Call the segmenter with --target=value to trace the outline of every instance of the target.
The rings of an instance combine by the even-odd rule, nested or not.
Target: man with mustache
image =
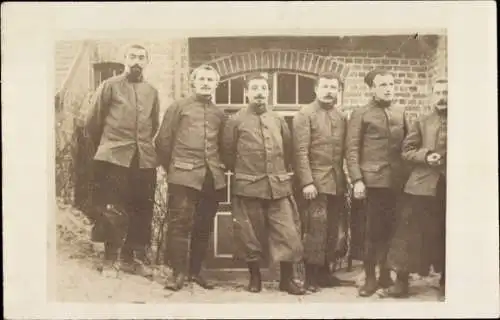
[[[247,288],[248,292],[261,292],[261,284],[260,263],[268,248],[272,261],[280,261],[280,290],[295,295],[302,295],[306,292],[294,277],[293,263],[300,261],[302,257],[302,248],[296,204],[292,194],[292,187],[290,174],[292,158],[291,134],[285,121],[268,107],[269,87],[267,79],[264,75],[258,74],[249,77],[246,82],[246,94],[250,105],[235,114],[228,122],[224,130],[223,142],[225,163],[228,168],[234,172],[232,194],[234,236],[236,249],[235,256],[247,262],[250,275],[249,283]]]
[[[330,275],[329,268],[330,263],[336,261],[337,257],[335,250],[340,226],[347,231],[347,219],[343,212],[344,206],[345,178],[343,168],[344,146],[346,127],[346,119],[336,108],[338,94],[342,84],[340,77],[334,73],[322,73],[317,77],[315,89],[316,100],[310,104],[302,108],[294,117],[293,143],[295,160],[295,171],[302,194],[302,212],[304,255],[306,274],[306,289],[313,292],[318,291],[320,286],[320,276],[332,278],[328,281],[338,285],[338,279]]]
[[[365,297],[373,295],[379,287],[387,288],[393,284],[387,264],[387,255],[390,241],[393,235],[398,203],[406,177],[406,173],[401,156],[401,146],[406,130],[404,108],[399,108],[392,105],[394,93],[394,79],[391,73],[383,70],[376,69],[369,72],[365,78],[365,82],[369,87],[373,97],[367,105],[355,109],[352,113],[348,124],[346,157],[348,170],[353,187],[353,191],[355,199],[364,199],[364,213],[365,217],[364,232],[364,260],[365,282],[359,289],[359,295]],[[379,267],[379,277],[377,282],[376,273],[376,267],[377,263]]]
[[[416,120],[411,127],[408,134],[403,143],[402,157],[413,164],[412,171],[404,189],[406,200],[397,227],[396,232],[389,255],[389,262],[398,275],[395,285],[388,289],[389,295],[395,297],[407,297],[409,288],[408,277],[409,272],[428,272],[431,264],[436,272],[441,272],[440,285],[440,292],[444,297],[445,279],[445,226],[446,204],[446,161],[447,139],[447,101],[448,89],[447,80],[437,80],[433,88],[432,96],[434,107],[433,112]]]
[[[173,275],[167,279],[165,289],[177,291],[183,287],[187,277],[205,289],[211,289],[215,287],[200,274],[215,216],[226,184],[225,171],[220,155],[220,137],[225,121],[225,114],[211,100],[219,81],[219,74],[212,66],[202,65],[193,71],[190,79],[194,94],[184,99],[174,102],[166,111],[158,134],[155,140],[156,149],[162,166],[167,173],[168,191],[168,226],[165,256],[165,263],[173,269]]]
[[[147,249],[150,243],[156,181],[157,156],[153,144],[153,137],[159,126],[159,101],[158,92],[151,84],[144,80],[143,71],[150,59],[147,50],[139,45],[131,45],[125,51],[125,70],[123,74],[108,79],[101,84],[93,98],[85,124],[85,131],[96,148],[94,159],[94,176],[98,190],[93,191],[95,211],[98,215],[96,223],[102,226],[105,245],[104,263],[99,268],[104,273],[108,274],[119,269],[147,276],[151,276],[151,270],[144,265],[147,260]]]

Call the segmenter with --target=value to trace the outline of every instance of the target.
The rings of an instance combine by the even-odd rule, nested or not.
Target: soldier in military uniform
[[[100,268],[103,273],[113,272],[119,269],[149,276],[152,271],[143,264],[147,261],[147,250],[150,243],[156,181],[157,158],[153,143],[153,138],[158,128],[159,120],[159,99],[157,90],[143,78],[143,71],[149,60],[148,53],[143,46],[133,45],[127,48],[125,56],[125,70],[123,74],[108,79],[100,85],[89,106],[89,112],[85,120],[84,129],[96,149],[93,168],[97,189],[93,191],[93,203],[98,231],[102,230],[105,252],[103,264]],[[118,264],[120,255],[122,261]]]
[[[246,261],[249,269],[250,279],[247,290],[251,292],[261,292],[260,262],[268,246],[271,259],[280,262],[280,290],[296,295],[305,294],[305,290],[294,277],[293,263],[302,260],[302,248],[296,204],[292,194],[291,171],[291,135],[286,122],[269,108],[267,101],[269,94],[268,79],[263,75],[250,76],[246,83],[246,93],[250,104],[230,118],[224,130],[223,142],[225,163],[228,168],[234,172],[232,194],[233,216],[236,256]]]
[[[427,274],[431,264],[436,272],[441,272],[440,285],[441,293],[444,297],[445,279],[445,225],[446,203],[446,161],[447,139],[447,99],[448,89],[446,80],[438,80],[433,88],[434,111],[430,114],[417,119],[410,128],[409,132],[403,143],[402,157],[414,165],[410,177],[405,186],[405,205],[398,222],[395,236],[392,243],[388,258],[391,266],[397,272],[397,279],[395,285],[389,289],[389,295],[395,297],[407,297],[409,288],[408,277],[409,272],[419,272]]]
[[[173,275],[167,279],[165,288],[176,292],[182,288],[187,276],[192,281],[207,289],[212,289],[213,285],[201,276],[200,271],[207,249],[209,237],[222,193],[226,185],[224,165],[221,160],[219,146],[219,138],[226,118],[223,112],[210,100],[219,82],[219,73],[213,68],[204,64],[192,72],[191,79],[194,94],[184,99],[175,102],[167,109],[155,142],[160,163],[167,173],[168,191],[168,225],[165,263],[173,268]]]
[[[353,191],[355,199],[364,199],[364,213],[366,220],[364,227],[365,240],[364,245],[364,260],[365,282],[359,289],[359,295],[364,297],[373,295],[379,287],[387,288],[393,284],[387,264],[387,255],[390,241],[394,233],[394,221],[396,217],[402,189],[406,179],[406,172],[401,155],[401,148],[406,129],[404,108],[392,105],[394,93],[394,79],[391,73],[382,70],[376,69],[366,74],[365,81],[374,96],[368,104],[353,111],[348,124],[346,143],[347,147],[346,154],[347,165],[350,177],[353,184]],[[376,267],[377,263],[380,271],[378,283],[376,277]]]
[[[335,250],[339,234],[339,228],[347,229],[347,221],[344,211],[345,178],[343,169],[344,147],[346,128],[346,119],[336,108],[338,94],[342,84],[340,77],[334,73],[324,73],[319,75],[315,85],[316,100],[310,104],[303,107],[295,116],[293,122],[293,138],[295,171],[303,197],[301,209],[302,213],[304,254],[306,273],[306,289],[315,292],[319,290],[320,284],[319,275],[325,277],[324,269],[338,258]]]

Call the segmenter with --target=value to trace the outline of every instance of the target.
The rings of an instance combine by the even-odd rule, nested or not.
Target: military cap
[[[382,68],[375,68],[367,73],[364,79],[364,82],[370,87],[372,87],[374,78],[378,75],[386,75],[391,74],[392,76],[392,73]]]

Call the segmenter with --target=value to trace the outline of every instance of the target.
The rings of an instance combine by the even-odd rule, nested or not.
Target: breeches
[[[367,188],[367,197],[365,203],[365,213],[366,217],[365,224],[364,259],[365,263],[371,265],[378,264],[385,266],[390,243],[393,236],[398,212],[398,208],[400,201],[400,194],[388,188]]]
[[[268,252],[272,261],[292,262],[296,262],[302,259],[303,248],[300,237],[300,225],[297,206],[293,197],[291,196],[278,199],[268,200],[238,196],[234,196],[232,201],[233,211],[233,217],[234,235],[236,251],[236,256],[247,261],[260,261]]]
[[[438,183],[436,196],[420,196],[405,194],[405,205],[398,220],[396,231],[389,253],[388,260],[392,268],[397,271],[410,272],[417,272],[423,275],[427,275],[431,264],[436,272],[443,272],[445,265],[446,195],[446,184],[444,178],[441,178]]]
[[[94,162],[96,185],[96,190],[94,190],[94,204],[101,208],[99,211],[103,212],[102,208],[109,204],[114,206],[127,217],[127,222],[118,224],[114,223],[108,224],[102,231],[105,243],[111,240],[105,238],[114,231],[105,229],[112,228],[127,229],[119,231],[126,234],[125,246],[133,248],[149,245],[151,238],[151,226],[153,214],[156,183],[156,169],[140,169],[138,166],[138,159],[136,155],[132,161],[131,168],[124,167],[105,162],[99,161]]]
[[[169,265],[173,268],[175,272],[187,272],[189,267],[189,272],[196,274],[200,272],[202,262],[206,253],[210,234],[213,228],[214,218],[218,208],[219,193],[215,191],[211,173],[207,173],[204,184],[201,191],[180,185],[173,184],[169,185],[168,218],[167,242],[165,256],[165,264]]]
[[[326,263],[332,262],[336,260],[335,250],[338,237],[338,233],[340,220],[344,206],[343,197],[333,195],[319,194],[314,200],[303,200],[304,206],[302,217],[303,231],[304,260],[308,263],[322,266]]]

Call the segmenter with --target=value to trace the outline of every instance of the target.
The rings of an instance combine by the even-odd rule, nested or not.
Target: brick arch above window
[[[270,70],[277,71],[287,71],[297,73],[315,75],[325,71],[336,72],[340,75],[342,79],[345,79],[349,72],[349,66],[333,57],[320,55],[308,52],[295,50],[265,50],[253,52],[237,53],[232,55],[221,57],[215,60],[208,62],[208,64],[214,67],[221,74],[221,81],[238,75],[256,71],[266,71]]]

